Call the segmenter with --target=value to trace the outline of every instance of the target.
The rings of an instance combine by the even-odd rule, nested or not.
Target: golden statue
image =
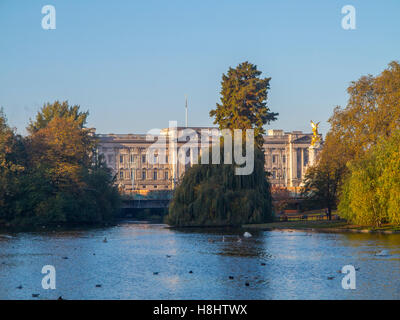
[[[313,135],[311,142],[311,146],[315,146],[315,145],[320,143],[321,139],[321,138],[318,132],[318,127],[320,122],[316,123],[315,123],[312,121],[310,121],[312,129]]]

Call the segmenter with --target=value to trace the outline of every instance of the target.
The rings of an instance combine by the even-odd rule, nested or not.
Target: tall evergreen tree
[[[261,72],[252,64],[244,62],[235,69],[230,68],[227,75],[223,75],[221,94],[221,104],[217,104],[217,108],[210,111],[210,116],[215,117],[214,123],[218,124],[220,129],[254,129],[257,144],[254,149],[254,171],[248,175],[235,175],[236,164],[202,164],[193,166],[187,170],[182,182],[175,191],[166,220],[170,225],[183,226],[200,225],[204,226],[213,225],[225,225],[239,226],[246,223],[256,223],[267,222],[273,220],[271,189],[264,167],[264,154],[261,150],[264,130],[263,125],[276,119],[277,113],[270,112],[266,105],[267,94],[270,78],[260,79]],[[222,147],[220,151],[222,162],[224,151]],[[225,145],[222,140],[221,146]]]
[[[229,68],[228,72],[222,76],[221,89],[221,103],[216,103],[216,109],[210,110],[210,116],[215,117],[214,124],[218,124],[220,129],[255,129],[255,140],[262,146],[262,136],[265,132],[263,126],[277,119],[278,113],[271,112],[267,106],[267,101],[268,91],[270,87],[269,83],[272,78],[261,78],[262,72],[257,69],[257,66],[246,61],[240,64],[235,68]]]

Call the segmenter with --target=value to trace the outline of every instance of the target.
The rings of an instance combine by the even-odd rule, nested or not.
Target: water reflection
[[[55,299],[59,296],[69,299],[319,299],[391,299],[400,298],[400,235],[350,234],[330,234],[280,231],[258,232],[251,231],[252,238],[243,238],[243,229],[171,229],[163,225],[136,223],[128,221],[112,228],[51,232],[24,233],[0,236],[0,299],[32,299],[32,293],[39,293],[39,299]],[[357,269],[357,290],[343,290],[340,285],[343,275],[337,272],[346,264],[353,264]],[[57,273],[57,290],[43,290],[41,286],[41,268],[47,264],[55,265]],[[374,255],[381,250],[388,250],[389,256]],[[102,242],[106,236],[107,243]]]

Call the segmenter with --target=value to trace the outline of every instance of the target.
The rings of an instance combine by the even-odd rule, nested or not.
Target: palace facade
[[[103,155],[107,164],[117,176],[117,182],[120,188],[126,192],[144,192],[160,190],[172,190],[179,182],[187,168],[194,162],[189,152],[187,164],[183,164],[170,157],[168,141],[171,133],[171,129],[162,129],[160,135],[153,136],[144,134],[100,134],[96,135],[99,141],[98,153]],[[312,134],[299,131],[287,132],[280,130],[268,130],[264,138],[263,150],[265,155],[265,168],[270,174],[270,180],[273,186],[285,187],[290,189],[300,187],[307,168],[316,156],[310,154],[313,150],[311,146]],[[148,157],[148,150],[160,136],[165,136],[167,146],[164,161],[158,161],[157,157],[161,156],[156,153],[152,154],[152,162]],[[189,127],[191,128],[174,128],[179,132],[184,129],[188,129],[199,135],[202,130],[210,130],[210,140],[215,136],[216,128]],[[189,139],[185,141],[177,141],[177,147],[184,145]]]

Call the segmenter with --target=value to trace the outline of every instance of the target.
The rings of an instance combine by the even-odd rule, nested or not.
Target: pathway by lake
[[[356,234],[334,234],[305,232],[267,231],[252,232],[253,237],[236,241],[245,230],[174,230],[162,225],[126,221],[112,228],[71,231],[0,234],[0,299],[54,299],[60,296],[66,299],[400,299],[400,235]],[[352,265],[357,268],[356,281],[356,290],[343,290],[341,283],[344,275],[337,272],[345,265]],[[41,270],[44,265],[53,265],[56,269],[56,290],[44,290],[41,285],[42,277]],[[385,249],[387,255],[381,256],[375,254]],[[31,294],[39,294],[38,298],[33,298]]]

